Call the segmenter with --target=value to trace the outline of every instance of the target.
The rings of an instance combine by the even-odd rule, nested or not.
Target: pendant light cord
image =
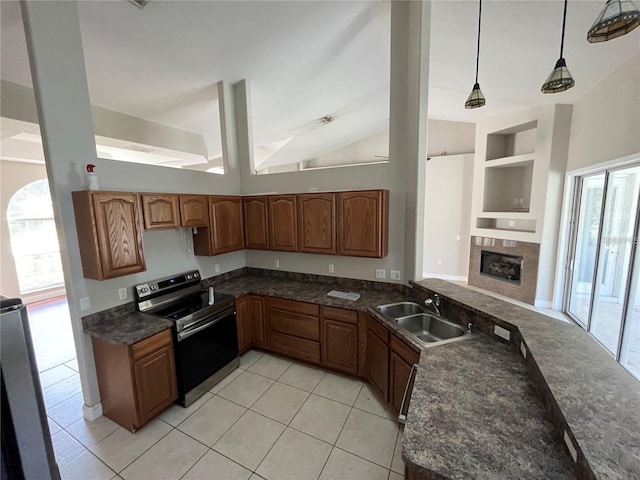
[[[564,38],[565,36],[565,30],[566,18],[567,10],[568,0],[565,0],[564,5],[563,21],[562,28],[561,46],[560,49],[560,58],[563,58]]]
[[[481,20],[482,0],[479,0],[479,9],[478,30],[477,48],[476,69],[476,73],[475,82],[477,85],[478,81],[479,58],[480,46],[480,38]],[[565,9],[565,13],[566,15],[566,11]]]

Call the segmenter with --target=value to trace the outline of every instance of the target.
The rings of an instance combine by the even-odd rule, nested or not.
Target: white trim
[[[89,421],[93,421],[97,419],[103,415],[103,408],[101,402],[100,402],[92,406],[89,406],[83,403],[83,415],[85,419]]]
[[[63,297],[66,296],[66,289],[63,283],[62,285],[34,292],[28,293],[23,294],[22,299],[24,303],[28,305],[34,303],[59,297]]]
[[[553,302],[548,300],[542,300],[536,299],[534,302],[534,306],[538,308],[542,308],[553,309]]]
[[[423,279],[430,278],[434,278],[446,280],[468,282],[468,277],[466,276],[453,275],[434,273],[430,273],[424,272],[423,275]]]
[[[614,167],[622,167],[635,161],[640,160],[640,152],[635,153],[600,163],[584,167],[567,172],[567,176],[580,176],[585,175]]]

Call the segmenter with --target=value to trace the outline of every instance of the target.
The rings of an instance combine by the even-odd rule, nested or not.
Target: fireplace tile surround
[[[535,301],[536,293],[540,245],[536,243],[500,239],[478,236],[472,236],[471,241],[468,284],[512,298],[533,305]],[[481,274],[481,254],[483,250],[507,255],[523,257],[520,285]]]

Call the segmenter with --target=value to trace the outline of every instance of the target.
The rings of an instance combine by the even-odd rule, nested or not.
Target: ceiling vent
[[[148,0],[128,0],[132,3],[141,9],[145,7],[148,2]]]
[[[325,115],[318,120],[320,124],[328,124],[334,121],[335,120],[335,116],[331,115]]]

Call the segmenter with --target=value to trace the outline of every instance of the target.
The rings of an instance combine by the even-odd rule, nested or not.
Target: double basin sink
[[[377,306],[376,310],[384,316],[395,323],[402,329],[414,337],[426,347],[438,345],[466,339],[470,337],[471,333],[460,326],[440,316],[427,312],[420,304],[413,302],[399,302],[397,303]]]

